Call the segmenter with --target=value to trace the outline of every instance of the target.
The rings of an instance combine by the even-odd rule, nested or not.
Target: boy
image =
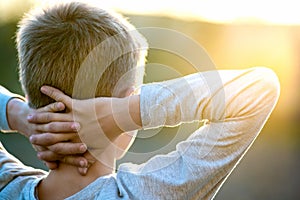
[[[229,70],[204,72],[165,82],[143,85],[140,94],[131,95],[134,87],[140,83],[142,72],[135,69],[146,54],[140,50],[146,46],[133,36],[123,21],[115,20],[110,27],[121,28],[121,36],[111,40],[99,49],[95,46],[112,36],[119,35],[119,31],[107,30],[107,23],[115,19],[111,16],[102,18],[106,22],[98,24],[92,21],[102,19],[98,15],[106,11],[79,3],[70,3],[53,7],[41,14],[32,15],[33,19],[21,25],[18,44],[22,85],[31,107],[36,108],[47,105],[55,100],[63,103],[67,108],[65,113],[42,112],[33,114],[30,122],[37,123],[34,128],[44,133],[48,124],[55,123],[53,129],[65,130],[58,124],[74,120],[80,122],[81,129],[79,135],[91,151],[89,157],[96,159],[85,176],[79,175],[76,167],[60,163],[57,169],[46,173],[26,167],[19,163],[4,150],[0,151],[1,171],[0,169],[1,185],[0,196],[4,198],[47,199],[212,199],[223,183],[254,141],[276,104],[279,94],[279,86],[276,74],[265,68],[254,68],[246,70]],[[141,165],[125,163],[119,167],[118,173],[114,174],[115,159],[124,152],[117,152],[116,147],[126,152],[132,142],[130,134],[125,133],[141,128],[153,128],[161,126],[174,126],[184,122],[196,121],[207,120],[206,124],[193,133],[188,139],[178,144],[176,150],[166,155],[158,155]],[[55,138],[55,134],[47,134],[33,135],[31,140],[34,144],[46,147],[62,141],[81,142],[71,133],[60,134]],[[13,94],[1,92],[2,105],[1,109],[6,111],[8,120],[15,110],[5,108]],[[124,47],[124,53],[108,65],[103,58],[111,59],[114,52]],[[78,74],[82,62],[87,63],[88,72]],[[42,92],[48,96],[39,93],[41,86],[46,84],[54,86],[68,95],[50,87],[43,87]],[[96,41],[88,41],[98,37],[100,32],[111,34]],[[87,86],[90,80],[97,83],[95,88]],[[1,128],[6,123],[6,116],[1,119]],[[66,32],[63,27],[71,28],[74,32]],[[128,75],[125,82],[121,81],[124,74]],[[61,73],[67,73],[62,81]],[[100,123],[101,130],[94,128]],[[21,115],[13,120],[20,121]],[[17,126],[16,130],[25,132]],[[97,145],[101,140],[106,143]],[[86,62],[86,56],[92,60]],[[106,140],[104,136],[108,137],[112,142]],[[48,29],[52,23],[53,30]],[[71,51],[72,55],[64,54]],[[86,29],[89,25],[95,27]],[[62,20],[58,24],[56,19]],[[105,96],[115,98],[101,98]],[[76,85],[79,76],[80,82]],[[92,76],[88,78],[81,75]],[[69,98],[72,94],[74,99]],[[87,98],[101,97],[94,99]]]

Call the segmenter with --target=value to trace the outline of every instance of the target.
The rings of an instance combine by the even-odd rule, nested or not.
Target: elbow
[[[274,71],[272,69],[264,67],[257,67],[256,69],[260,75],[259,74],[260,80],[260,82],[263,88],[271,95],[278,98],[280,94],[280,83],[278,77]]]
[[[274,71],[272,69],[264,67],[258,67],[254,68],[254,73],[258,74],[255,76],[258,78],[259,82],[257,90],[261,93],[265,100],[265,102],[266,100],[270,106],[271,104],[273,108],[276,104],[280,95],[280,83],[278,77]]]

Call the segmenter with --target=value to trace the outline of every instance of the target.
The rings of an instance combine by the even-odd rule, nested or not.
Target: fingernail
[[[82,168],[86,167],[86,162],[82,160],[81,159],[80,163],[79,163]]]
[[[46,90],[44,86],[43,86],[39,89],[43,92],[47,91]]]
[[[34,142],[34,138],[35,137],[31,136],[30,135],[29,140],[31,143]]]
[[[58,102],[56,105],[56,109],[59,110],[61,110],[63,105],[61,104],[63,103]]]
[[[33,118],[33,117],[30,113],[27,117],[27,120],[32,120]]]
[[[86,174],[87,172],[87,168],[83,168],[83,173]]]
[[[84,144],[83,143],[80,147],[80,152],[84,153],[87,149],[87,146]]]
[[[79,131],[80,129],[80,124],[78,123],[73,123],[72,126],[71,126],[73,130]]]

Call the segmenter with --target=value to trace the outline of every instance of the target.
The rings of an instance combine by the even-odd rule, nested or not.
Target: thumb
[[[65,104],[61,102],[55,102],[40,108],[35,111],[40,112],[59,112],[64,110],[65,108]]]

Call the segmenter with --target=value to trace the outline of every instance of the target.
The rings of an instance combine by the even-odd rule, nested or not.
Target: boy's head
[[[28,98],[29,105],[34,108],[38,108],[52,102],[50,98],[44,95],[40,91],[41,85],[49,85],[58,88],[70,96],[81,99],[103,96],[120,96],[120,88],[115,94],[117,82],[122,78],[126,77],[124,84],[120,84],[124,89],[140,84],[144,74],[143,70],[147,48],[147,44],[144,38],[124,19],[116,15],[97,7],[78,2],[70,2],[72,3],[57,4],[43,9],[41,8],[33,11],[24,17],[20,23],[17,35],[17,44],[19,59],[20,80],[24,91]],[[79,93],[77,90],[75,97],[73,89],[75,83],[81,85]],[[89,66],[83,69],[92,69],[86,71],[82,70],[82,63],[88,63]],[[90,80],[97,80],[96,85],[89,85]],[[88,56],[90,61],[86,62]],[[80,76],[77,75],[80,70]],[[103,71],[103,73],[94,73]],[[89,54],[93,51],[93,55]]]

